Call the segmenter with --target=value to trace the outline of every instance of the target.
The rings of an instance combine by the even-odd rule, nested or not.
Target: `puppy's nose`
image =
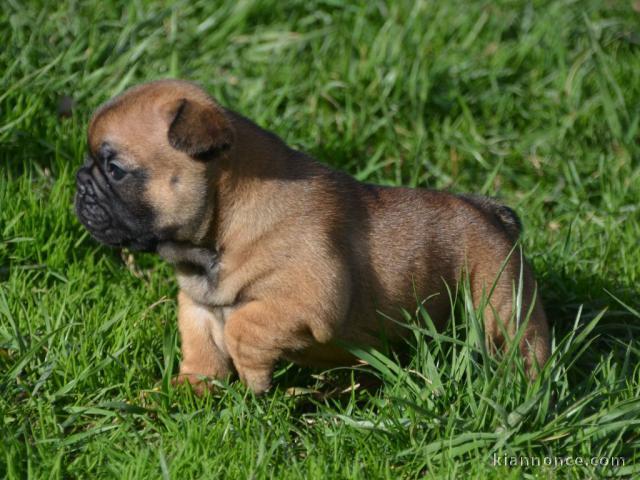
[[[76,181],[78,192],[82,195],[88,192],[91,194],[94,190],[94,182],[88,168],[83,167],[78,170],[76,177]]]

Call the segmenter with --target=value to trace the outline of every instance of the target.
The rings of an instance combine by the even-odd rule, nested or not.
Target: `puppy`
[[[535,281],[530,268],[515,248],[521,225],[513,211],[485,197],[457,195],[437,191],[384,187],[361,183],[287,146],[281,139],[233,111],[221,107],[199,87],[185,81],[163,80],[136,86],[101,106],[91,119],[88,131],[89,155],[77,175],[76,211],[80,220],[97,240],[110,246],[157,252],[175,267],[179,284],[178,315],[183,357],[177,382],[189,381],[201,390],[203,377],[223,378],[235,372],[257,394],[269,389],[274,365],[281,357],[304,365],[325,367],[354,363],[344,344],[380,346],[381,341],[400,341],[408,330],[389,319],[400,318],[401,309],[415,311],[417,301],[421,301],[436,325],[442,327],[451,313],[447,288],[454,288],[464,278],[468,278],[475,307],[484,305],[486,344],[492,349],[502,349],[530,313],[519,346],[531,378],[549,357],[549,332],[543,307],[535,294]],[[522,281],[520,309],[515,306],[513,292]]]

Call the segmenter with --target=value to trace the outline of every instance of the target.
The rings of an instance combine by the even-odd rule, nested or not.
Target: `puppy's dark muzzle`
[[[112,218],[107,209],[102,206],[98,203],[98,188],[88,170],[84,167],[78,171],[76,178],[77,190],[75,203],[77,215],[85,226],[91,230],[103,230],[108,228],[112,223]]]
[[[76,179],[76,185],[75,208],[77,216],[83,225],[87,228],[94,238],[103,243],[112,246],[124,246],[127,242],[127,236],[114,217],[111,211],[109,199],[94,177],[90,168],[84,166],[77,172]]]
[[[89,162],[79,169],[76,176],[75,212],[80,221],[89,231],[95,239],[104,244],[114,247],[127,247],[134,250],[149,251],[154,251],[159,239],[153,234],[147,212],[142,212],[146,215],[136,216],[132,211],[111,188],[100,169]]]

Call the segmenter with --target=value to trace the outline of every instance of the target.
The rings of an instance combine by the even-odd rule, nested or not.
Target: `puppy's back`
[[[500,263],[507,257],[520,234],[520,221],[512,210],[487,197],[468,195],[463,196],[435,190],[380,186],[360,184],[357,188],[358,207],[366,209],[367,215],[358,219],[357,235],[352,235],[360,272],[356,277],[366,279],[366,289],[377,304],[377,308],[396,317],[398,305],[412,312],[417,302],[429,298],[425,304],[436,323],[443,323],[447,318],[450,303],[447,292],[447,287],[453,291],[466,269],[480,265],[479,270],[499,270]],[[498,267],[487,269],[484,263],[495,263]]]
[[[486,214],[489,220],[496,221],[505,231],[514,242],[519,238],[522,232],[522,224],[520,219],[514,210],[500,203],[496,199],[489,197],[480,195],[468,194],[463,194],[458,197],[468,202]]]

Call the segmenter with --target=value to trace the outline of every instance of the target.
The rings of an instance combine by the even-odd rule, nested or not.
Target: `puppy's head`
[[[77,173],[76,211],[79,219],[96,239],[110,246],[124,246],[139,250],[153,251],[159,242],[172,240],[189,241],[203,229],[211,213],[212,192],[209,180],[212,164],[226,155],[233,142],[233,131],[225,112],[201,89],[187,82],[163,80],[134,87],[101,106],[92,117],[88,131],[88,153],[85,163]]]

